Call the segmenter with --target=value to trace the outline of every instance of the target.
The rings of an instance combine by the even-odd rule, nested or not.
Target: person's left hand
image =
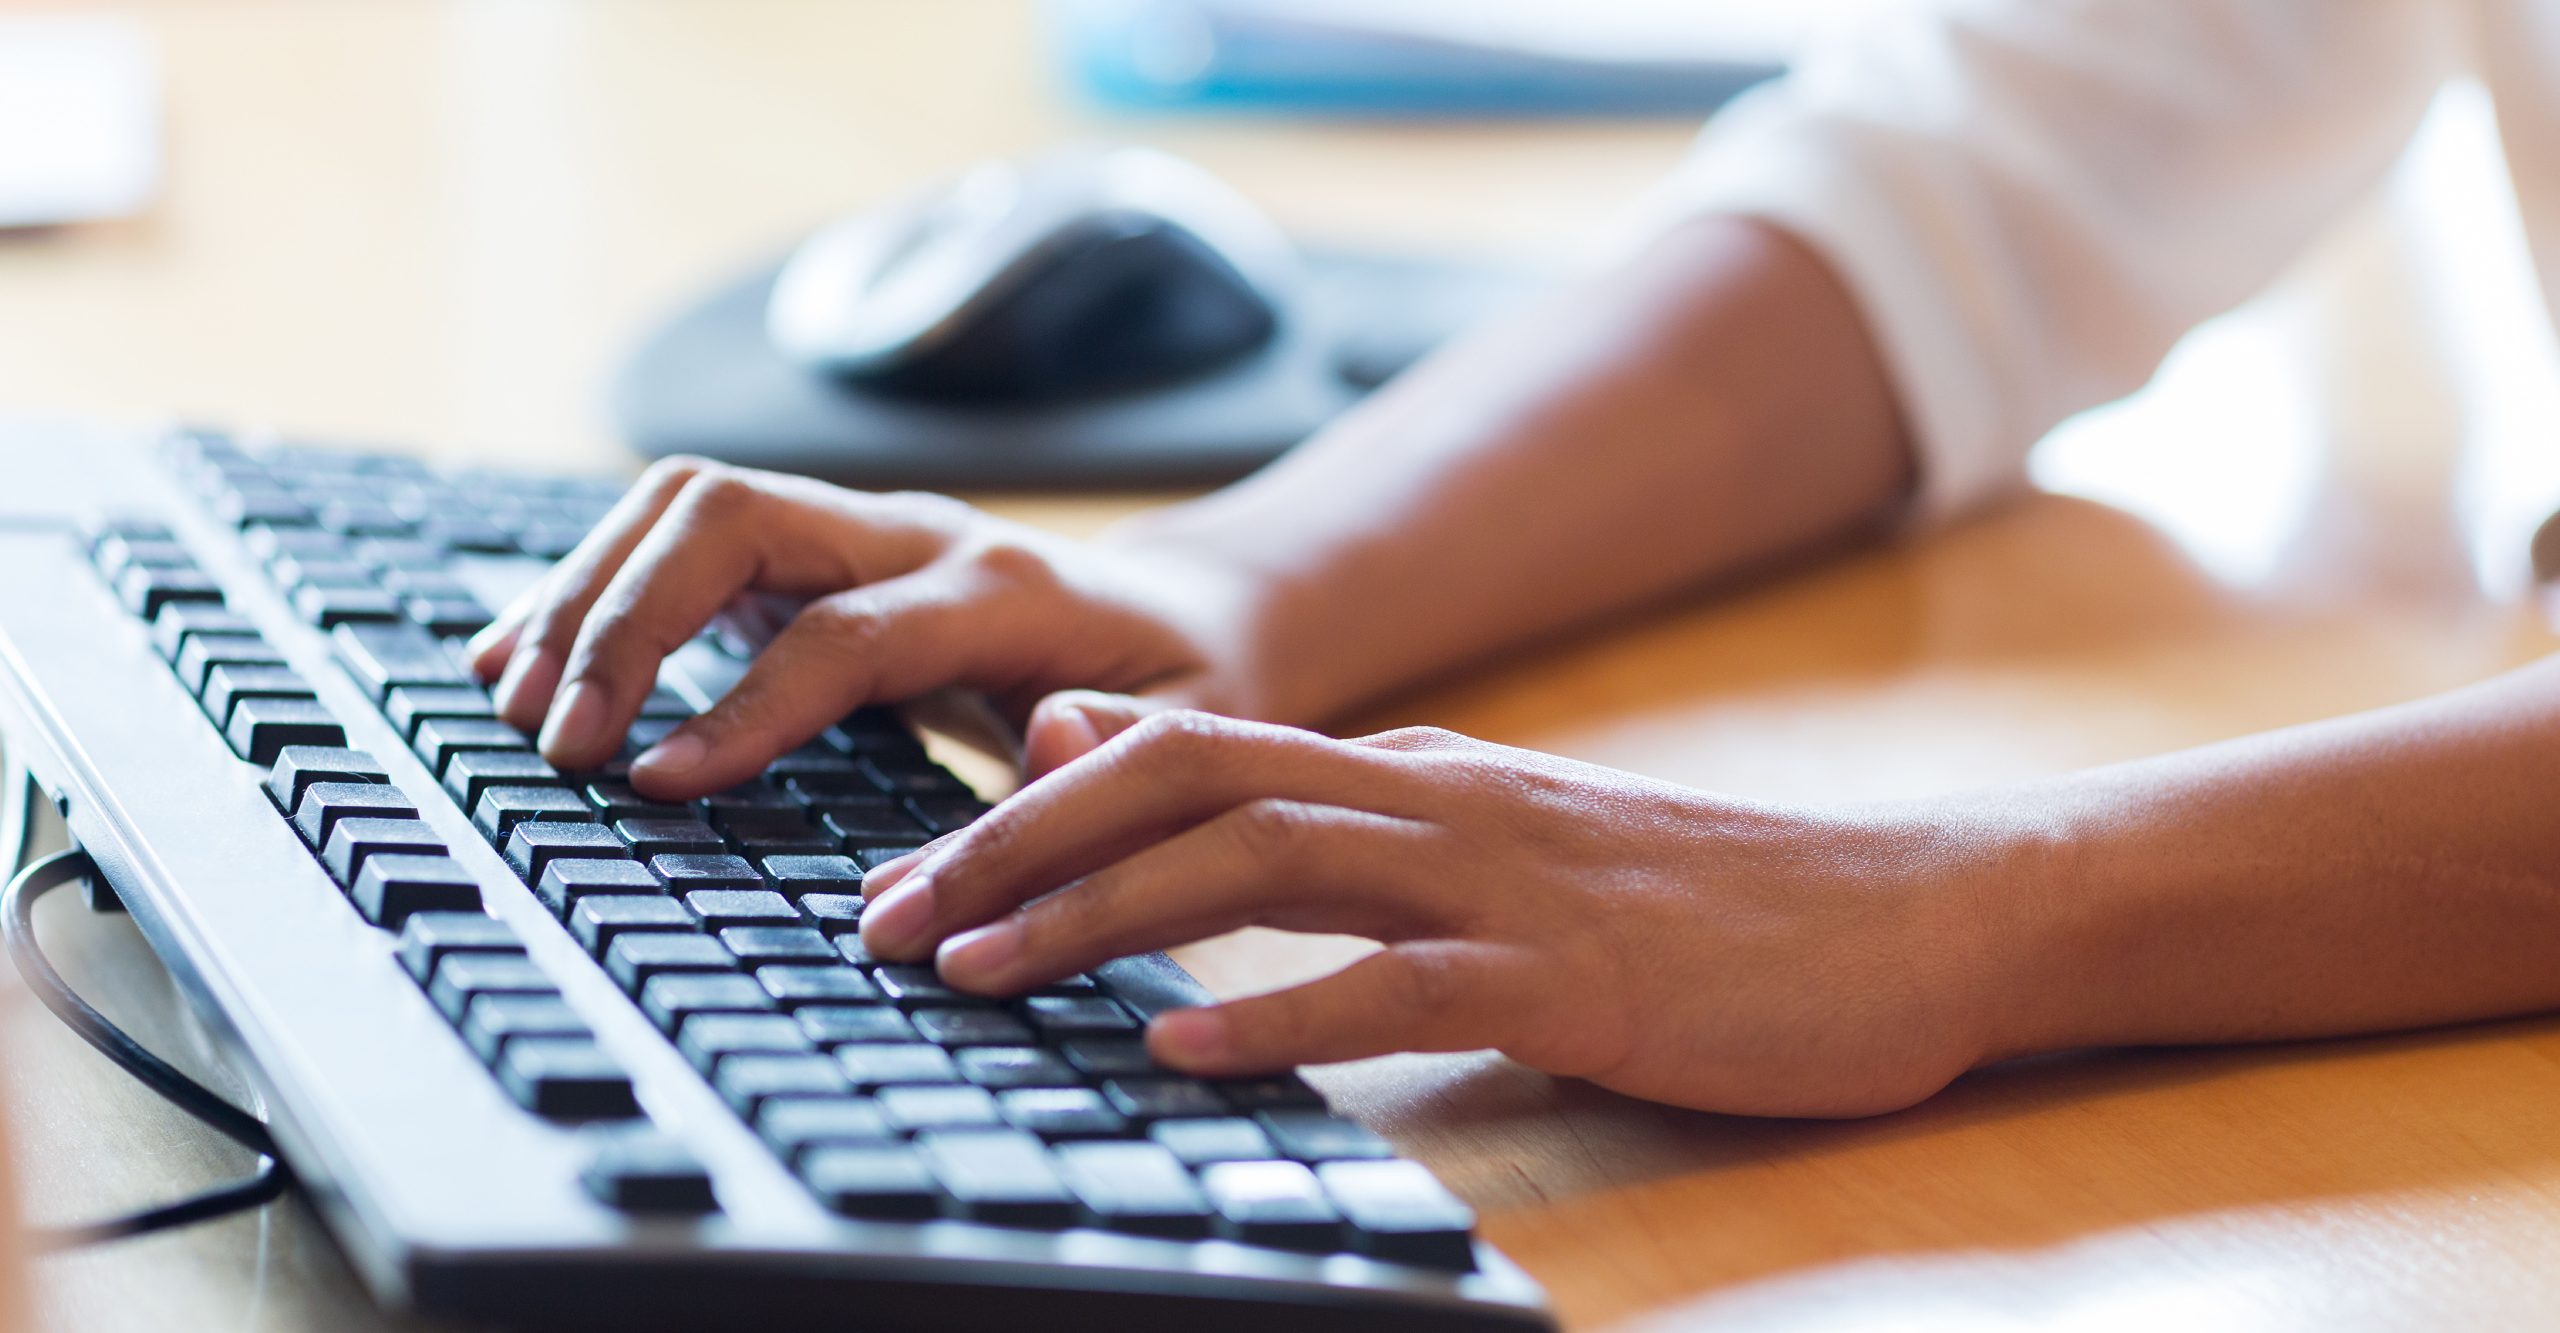
[[[1027,788],[971,827],[872,874],[862,937],[884,959],[935,955],[947,982],[974,991],[1015,994],[1105,961],[1254,925],[1366,936],[1387,946],[1331,976],[1272,994],[1159,1016],[1148,1039],[1160,1062],[1201,1075],[1240,1075],[1402,1051],[1497,1049],[1535,1068],[1690,1107],[1765,1114],[1856,1115],[1895,1109],[1926,1097],[1981,1057],[1978,987],[1987,961],[1975,893],[1924,822],[1899,816],[1843,818],[1744,804],[1614,771],[1421,729],[1349,741],[1194,712],[1156,713]]]

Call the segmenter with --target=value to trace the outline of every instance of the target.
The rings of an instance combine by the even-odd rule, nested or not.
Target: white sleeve
[[[1922,517],[1943,516],[2020,484],[2027,448],[2065,416],[2138,388],[2185,329],[2249,296],[2390,166],[2450,67],[2455,6],[2415,0],[1962,0],[1865,21],[1812,49],[1788,78],[1742,98],[1710,124],[1686,167],[1654,202],[1680,216],[1716,211],[1761,216],[1801,237],[1830,259],[1858,300],[1894,378],[1920,456]]]

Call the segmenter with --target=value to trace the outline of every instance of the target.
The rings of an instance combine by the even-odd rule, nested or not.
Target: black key
[[[668,973],[653,978],[641,988],[640,1007],[662,1030],[675,1031],[687,1018],[700,1014],[770,1013],[777,1007],[774,999],[752,978],[732,973]]]
[[[1078,973],[1058,978],[1038,988],[1038,994],[1079,995],[1099,993],[1095,979],[1088,974]]]
[[[698,854],[722,854],[726,849],[721,837],[707,824],[695,818],[629,818],[615,822],[614,829],[630,847],[634,857],[644,861],[663,855]]]
[[[1324,1110],[1325,1104],[1320,1094],[1293,1073],[1260,1078],[1218,1081],[1214,1085],[1229,1102],[1244,1112],[1295,1109]]]
[[[401,617],[397,599],[391,594],[376,588],[338,588],[310,585],[296,589],[291,600],[297,612],[307,622],[324,629],[351,623],[398,621]]]
[[[141,514],[109,515],[85,531],[93,551],[106,545],[112,540],[167,542],[176,540],[174,531],[164,521]]]
[[[567,918],[572,933],[590,953],[601,953],[620,936],[631,932],[650,931],[698,932],[698,920],[680,903],[658,896],[596,894],[577,899]]]
[[[998,1090],[1034,1087],[1076,1087],[1083,1083],[1074,1070],[1052,1051],[1026,1046],[987,1046],[962,1049],[954,1053],[954,1062],[962,1079],[979,1086]]]
[[[482,908],[480,889],[472,873],[448,856],[405,854],[379,855],[366,860],[351,893],[354,904],[366,921],[386,929],[397,929],[412,915],[426,911],[476,911]]]
[[[1253,1121],[1237,1118],[1159,1120],[1148,1128],[1149,1137],[1186,1164],[1196,1168],[1219,1162],[1269,1160],[1277,1154],[1267,1135]]]
[[[1082,1139],[1116,1137],[1128,1131],[1128,1119],[1105,1102],[1099,1093],[1087,1088],[1027,1088],[1002,1092],[996,1096],[1004,1120],[1013,1127],[1040,1135],[1044,1139]]]
[[[308,528],[253,525],[243,531],[243,541],[261,560],[272,564],[285,557],[310,557],[324,559],[341,559],[348,555],[350,549],[345,539],[337,534]]]
[[[731,834],[740,852],[758,862],[833,853],[839,846],[837,839],[817,828],[804,823],[790,828],[740,830]]]
[[[517,549],[514,538],[505,530],[478,517],[457,514],[438,516],[421,526],[420,535],[457,551],[497,554],[511,553]]]
[[[803,817],[800,802],[783,788],[759,782],[749,782],[703,798],[702,804],[718,824],[721,815],[755,811],[787,814],[796,818]]]
[[[418,812],[414,804],[400,789],[386,784],[355,782],[314,782],[304,789],[291,822],[309,846],[323,848],[339,820],[350,816],[395,819],[416,819]]]
[[[257,632],[256,624],[245,616],[218,603],[180,601],[167,604],[152,621],[152,636],[155,648],[164,659],[174,663],[180,656],[188,639],[199,633],[232,633],[253,634]]]
[[[930,836],[902,807],[883,800],[875,804],[837,805],[820,808],[820,823],[848,846],[884,846],[920,844]]]
[[[876,986],[861,971],[845,966],[765,966],[755,970],[756,980],[784,1006],[793,1007],[810,1004],[845,1004],[878,1002],[882,997]]]
[[[778,894],[766,890],[718,888],[682,893],[682,900],[703,920],[705,929],[716,931],[741,926],[796,925],[801,919],[796,909]],[[807,955],[765,959],[774,962],[806,960]],[[814,956],[822,960],[832,956],[831,946],[826,953]],[[651,868],[664,876],[664,870],[654,862]],[[659,858],[660,863],[672,858]]]
[[[425,589],[440,593],[468,594],[468,586],[450,573],[446,556],[440,544],[411,537],[379,536],[356,542],[353,548],[356,558],[369,567],[384,572],[384,585],[405,594],[422,591],[415,579],[428,579]]]
[[[796,786],[800,780],[863,776],[861,767],[855,760],[823,744],[814,742],[801,746],[778,757],[767,766],[765,776],[770,780],[782,782],[787,786]]]
[[[907,803],[908,810],[934,834],[944,834],[966,827],[993,808],[973,796],[959,795],[912,796]]]
[[[147,620],[156,618],[163,609],[175,603],[199,603],[220,604],[223,598],[219,583],[211,574],[192,568],[155,568],[139,565],[128,567],[115,581],[115,588],[122,603],[128,611]]]
[[[491,785],[568,785],[546,761],[528,750],[467,751],[453,755],[448,764],[439,770],[445,790],[467,809],[475,809],[480,795]]]
[[[174,540],[155,539],[110,535],[99,541],[93,551],[93,558],[101,571],[112,581],[119,578],[130,568],[162,569],[195,568],[195,559],[186,548]]]
[[[839,953],[847,963],[868,969],[878,962],[868,952],[858,934],[843,934],[835,937],[834,941]]]
[[[623,746],[627,753],[636,754],[652,747],[672,733],[679,724],[677,719],[637,719],[626,729]]]
[[[460,1027],[461,1034],[485,1063],[495,1065],[506,1042],[521,1037],[582,1037],[591,1035],[587,1023],[557,994],[516,994],[494,993],[478,996],[470,1003]]]
[[[859,763],[882,792],[903,797],[973,796],[968,786],[927,757],[872,755],[860,756]]]
[[[1366,1128],[1325,1111],[1297,1109],[1259,1112],[1253,1118],[1266,1132],[1283,1156],[1312,1163],[1335,1160],[1385,1159],[1395,1156],[1391,1146]]]
[[[576,904],[591,894],[659,896],[661,891],[655,877],[635,861],[590,858],[563,858],[550,861],[534,886],[537,894],[556,916],[567,917]]]
[[[1067,1061],[1085,1074],[1098,1078],[1104,1078],[1163,1073],[1147,1054],[1142,1040],[1137,1038],[1084,1038],[1067,1040],[1057,1044],[1057,1048]]]
[[[763,926],[738,926],[718,929],[718,936],[745,965],[752,967],[767,964],[826,962],[837,957],[833,945],[817,930],[805,927]],[[698,892],[687,899],[709,924],[712,918],[691,901],[707,895]]]
[[[803,1005],[792,1016],[804,1032],[814,1041],[830,1047],[851,1043],[904,1043],[918,1040],[912,1021],[893,1007],[884,1005]]]
[[[379,761],[363,751],[331,747],[289,746],[279,751],[265,785],[268,792],[281,809],[289,812],[298,806],[302,792],[315,783],[388,783],[387,771]]]
[[[895,1085],[952,1083],[958,1080],[950,1055],[939,1047],[918,1043],[886,1043],[882,1044],[850,1044],[838,1047],[833,1054],[842,1074],[849,1078],[853,1085],[866,1090]]]
[[[256,633],[196,633],[188,637],[180,650],[175,666],[180,679],[194,695],[202,696],[209,672],[216,666],[239,666],[281,667],[285,665],[284,655]]]
[[[741,1117],[752,1120],[765,1099],[781,1096],[843,1096],[852,1091],[851,1084],[837,1063],[824,1056],[809,1054],[741,1055],[720,1062],[712,1077],[713,1086]]]
[[[339,551],[315,555],[282,554],[270,561],[269,569],[279,586],[290,588],[370,589],[377,583],[373,573],[361,563],[345,557],[351,553]]]
[[[885,995],[903,1006],[952,1002],[968,998],[944,984],[930,965],[892,965],[874,969],[873,978]]]
[[[448,655],[436,637],[415,625],[403,624],[342,624],[332,632],[332,647],[342,664],[375,701],[381,702],[394,687],[464,687],[472,684],[472,677]]]
[[[814,1052],[816,1046],[789,1016],[778,1014],[737,1014],[709,1013],[694,1015],[683,1022],[677,1038],[677,1049],[698,1068],[708,1074],[721,1059],[733,1056],[785,1054]]]
[[[635,1117],[641,1113],[628,1076],[611,1056],[590,1039],[531,1037],[507,1043],[498,1068],[501,1083],[519,1103],[540,1116],[562,1119],[609,1119]]]
[[[735,838],[780,836],[798,831],[818,832],[811,828],[805,813],[794,807],[770,807],[754,804],[729,806],[706,806],[704,816],[727,837]]]
[[[865,901],[857,895],[830,893],[810,893],[798,898],[799,909],[817,923],[819,929],[829,936],[845,935],[857,930]]]
[[[612,1135],[599,1140],[581,1174],[581,1183],[594,1198],[610,1207],[630,1212],[692,1215],[716,1211],[718,1205],[707,1170],[689,1149],[665,1134],[653,1129],[642,1132]]]
[[[628,853],[611,830],[592,823],[530,820],[514,825],[508,835],[504,853],[509,864],[528,885],[538,883],[545,868],[554,860],[565,858],[623,858]]]
[[[920,844],[896,846],[859,846],[847,845],[846,854],[863,871],[868,872],[921,850]]]
[[[485,789],[474,811],[474,824],[491,842],[506,842],[517,825],[532,819],[552,823],[593,823],[593,811],[576,792],[560,787],[498,785]]]
[[[738,856],[722,854],[674,854],[655,857],[648,862],[650,868],[671,892],[686,893],[698,890],[760,890],[763,886],[761,878],[752,865]]]
[[[1097,996],[1033,996],[1022,1001],[1022,1011],[1026,1020],[1047,1039],[1135,1031],[1139,1025],[1131,1015],[1111,1000]]]
[[[325,843],[322,860],[340,886],[352,889],[365,862],[375,855],[390,854],[442,855],[447,849],[439,836],[426,823],[413,819],[355,817],[338,820]]]
[[[693,817],[683,807],[660,804],[640,794],[625,781],[592,782],[583,789],[589,803],[596,807],[603,822],[613,825],[625,820],[649,820],[662,819],[689,820]]]
[[[983,1089],[964,1084],[927,1084],[883,1087],[876,1094],[877,1103],[891,1127],[905,1133],[939,1129],[998,1128],[1004,1124],[995,1098]]]
[[[831,1210],[851,1216],[890,1219],[923,1219],[940,1214],[944,1196],[923,1159],[910,1147],[885,1145],[860,1147],[829,1146],[812,1149],[799,1162],[805,1184]]]
[[[556,994],[556,986],[538,965],[522,954],[471,953],[454,953],[439,963],[429,988],[429,996],[448,1019],[458,1025],[475,999],[489,994]]]
[[[913,1010],[911,1017],[924,1039],[943,1046],[1022,1045],[1034,1040],[1031,1031],[1013,1016],[995,1008],[920,1007]]]
[[[479,913],[438,911],[413,914],[401,927],[400,952],[403,965],[422,986],[429,981],[444,958],[459,953],[523,954],[523,943],[506,923]]]
[[[1326,1194],[1351,1227],[1353,1249],[1385,1260],[1462,1271],[1475,1267],[1470,1233],[1476,1220],[1471,1209],[1442,1186],[1427,1169],[1410,1161],[1337,1161],[1315,1168]]]
[[[643,701],[636,714],[637,718],[654,720],[661,719],[681,720],[697,715],[694,707],[675,692],[664,687],[655,687]]]
[[[980,1129],[939,1131],[922,1135],[918,1143],[929,1167],[951,1197],[958,1213],[970,1219],[1002,1225],[1060,1227],[1074,1220],[1076,1205],[1039,1138],[1017,1131]]]
[[[1342,1241],[1341,1220],[1312,1171],[1295,1161],[1220,1162],[1204,1168],[1199,1181],[1220,1216],[1222,1233],[1244,1243],[1322,1252],[1335,1249]]]
[[[873,1102],[856,1096],[830,1097],[772,1097],[763,1102],[756,1115],[755,1128],[771,1149],[786,1161],[795,1161],[803,1151],[827,1147],[893,1144],[900,1139]]]
[[[227,728],[239,702],[252,699],[314,699],[314,693],[304,679],[288,666],[244,665],[217,665],[208,671],[200,695],[206,713],[217,725]]]
[[[1211,1118],[1228,1116],[1231,1110],[1223,1097],[1203,1081],[1181,1077],[1112,1079],[1103,1083],[1102,1092],[1114,1107],[1130,1118],[1147,1121],[1170,1119]],[[1256,1156],[1270,1156],[1267,1150]]]
[[[1106,1228],[1133,1233],[1188,1239],[1207,1235],[1214,1213],[1184,1165],[1162,1147],[1151,1143],[1069,1143],[1054,1148],[1053,1157],[1058,1172],[1095,1221]]]
[[[385,702],[385,714],[404,739],[411,739],[422,722],[432,718],[493,720],[496,715],[493,701],[486,691],[475,685],[406,687],[393,689]]]
[[[487,627],[495,618],[485,605],[473,597],[405,595],[400,604],[402,612],[414,623],[439,639],[466,638]]]
[[[307,526],[315,520],[312,511],[288,492],[271,486],[236,486],[211,497],[210,506],[216,516],[235,526],[259,524],[275,527]]]
[[[341,499],[320,507],[317,520],[324,529],[353,536],[399,535],[410,531],[413,525],[386,504],[375,500]]]
[[[522,752],[531,750],[531,742],[521,733],[496,718],[435,717],[423,720],[411,737],[411,748],[431,771],[443,776],[449,763],[464,752]]]
[[[858,896],[863,872],[848,858],[833,854],[801,855],[766,855],[759,863],[766,879],[776,891],[794,899],[813,892]]]
[[[614,939],[602,958],[607,971],[627,992],[635,992],[653,976],[675,972],[715,972],[735,970],[737,960],[714,938],[689,932],[643,931],[627,932]]]

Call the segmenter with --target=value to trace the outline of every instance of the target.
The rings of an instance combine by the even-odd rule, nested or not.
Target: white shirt
[[[1759,215],[1799,235],[1828,257],[1858,298],[1895,381],[1921,457],[1921,513],[1943,516],[2022,484],[2028,447],[2066,416],[2139,388],[2186,329],[2250,296],[2393,165],[2440,86],[2468,72],[2489,88],[2548,310],[2560,310],[2560,0],[1953,0],[1923,11],[1893,11],[1810,50],[1789,77],[1743,98],[1712,122],[1671,192],[1678,209]]]

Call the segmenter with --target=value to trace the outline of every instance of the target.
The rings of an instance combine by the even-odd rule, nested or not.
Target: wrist
[[[1130,518],[1095,537],[1096,544],[1136,562],[1149,582],[1176,584],[1183,629],[1198,645],[1206,667],[1194,695],[1215,712],[1292,725],[1315,726],[1348,703],[1338,679],[1341,667],[1356,655],[1337,651],[1339,644],[1303,611],[1322,596],[1309,597],[1309,579],[1267,546],[1242,539],[1240,525],[1210,513],[1215,496]]]

